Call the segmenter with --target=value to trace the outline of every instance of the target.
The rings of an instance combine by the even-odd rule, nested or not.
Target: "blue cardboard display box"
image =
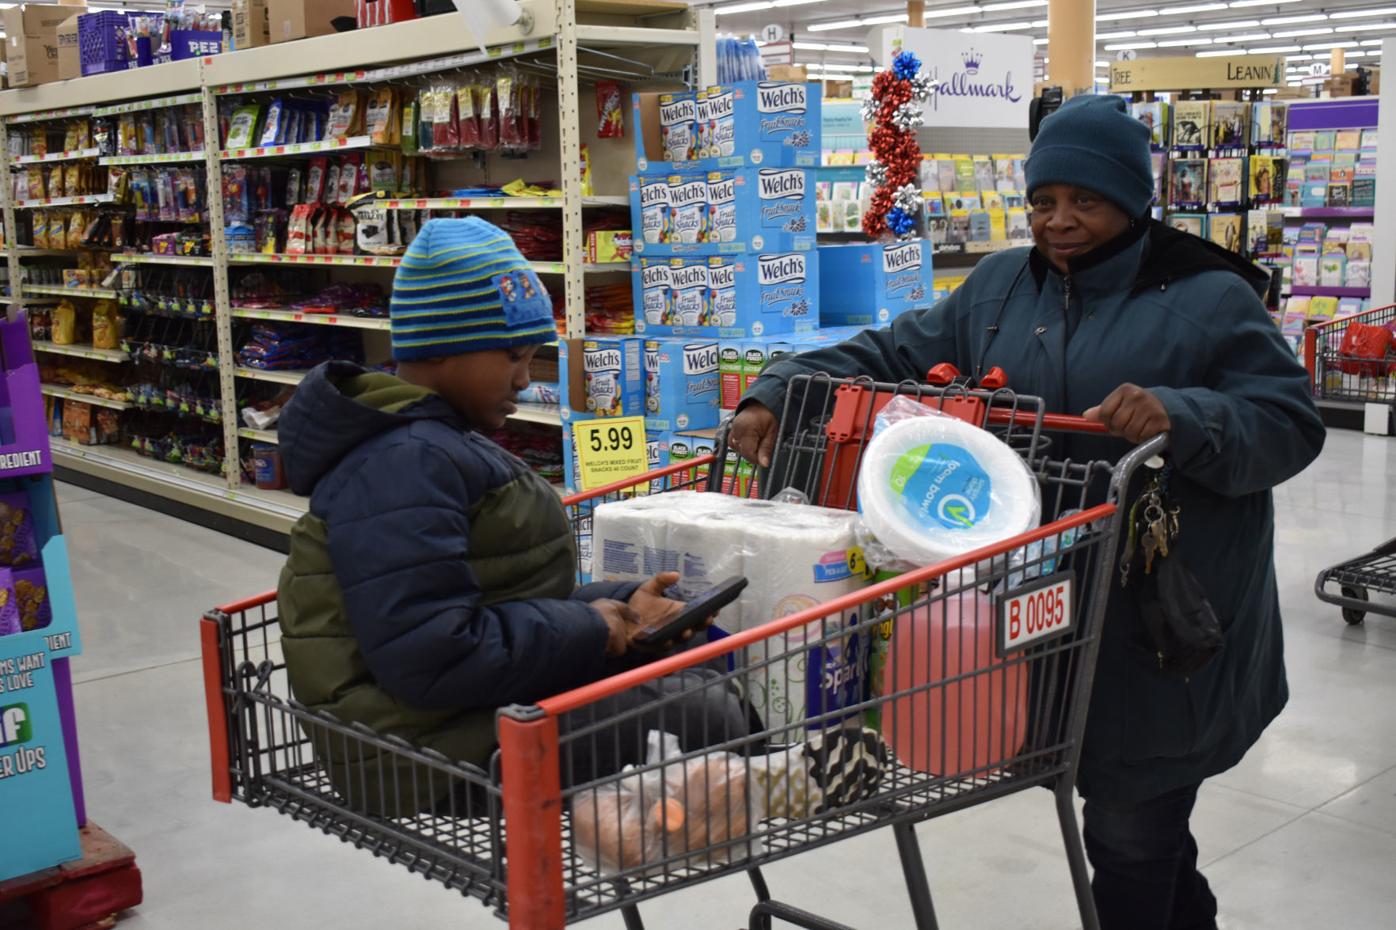
[[[714,339],[671,337],[645,339],[646,431],[695,430],[717,427],[719,420],[719,397],[718,342]]]
[[[639,172],[706,171],[721,168],[776,167],[816,167],[821,159],[822,92],[820,83],[747,81],[709,87],[697,92],[632,94],[632,112],[637,164]]]
[[[817,329],[819,320],[820,278],[816,250],[779,253],[726,255],[703,258],[639,259],[632,263],[632,288],[636,310],[636,331],[645,335],[735,337],[801,332]],[[706,288],[698,294],[700,279]]]
[[[929,307],[934,303],[931,246],[927,240],[919,239],[901,243],[843,244],[819,247],[820,291],[820,321],[823,326],[886,325],[905,311]]]
[[[633,229],[640,231],[633,241],[634,254],[643,256],[706,255],[746,252],[811,250],[815,247],[816,207],[813,170],[801,168],[720,169],[703,174],[639,175],[630,178],[630,203]]]

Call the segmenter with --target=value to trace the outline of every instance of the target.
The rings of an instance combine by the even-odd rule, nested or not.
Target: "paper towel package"
[[[645,340],[646,420],[647,429],[660,431],[709,429],[718,426],[720,387],[718,343],[714,340],[698,340],[675,337],[658,337]]]
[[[633,243],[634,253],[649,256],[733,254],[766,251],[803,251],[815,249],[815,206],[813,170],[801,168],[767,168],[718,171],[704,175],[674,174],[662,178],[646,174],[630,177],[632,227],[643,232]]]
[[[593,517],[597,580],[641,580],[665,569],[680,572],[679,594],[687,599],[734,575],[745,575],[751,583],[739,601],[722,612],[721,626],[730,631],[750,628],[809,608],[862,588],[863,580],[849,571],[847,553],[856,541],[857,516],[845,511],[740,498],[724,494],[680,492],[601,505]],[[865,646],[854,632],[841,632],[860,619],[857,608],[842,616],[828,618],[755,645],[747,651],[747,687],[764,720],[773,728],[799,724],[816,715],[829,715],[819,725],[835,719],[840,708],[861,702],[866,686]]]
[[[599,416],[643,416],[645,411],[644,374],[642,363],[642,339],[622,338],[589,340],[583,342],[583,358],[588,410]]]
[[[637,164],[641,172],[748,167],[814,167],[819,164],[822,146],[822,92],[818,83],[746,81],[712,86],[693,94],[670,94],[658,95],[637,93],[632,96],[632,111]],[[694,144],[691,149],[682,144],[691,125]],[[658,122],[658,137],[652,133],[650,119]]]
[[[819,247],[821,286],[820,319],[824,325],[886,325],[903,312],[932,306],[932,263],[930,243],[924,239],[906,243],[829,245]]]
[[[1040,495],[1037,481],[1017,453],[988,432],[952,417],[935,414],[914,401],[897,399],[880,414],[877,430],[865,453],[858,475],[859,505],[867,526],[880,542],[901,559],[926,564],[948,558],[1007,539],[1038,526]],[[894,419],[898,408],[917,411],[903,419]]]

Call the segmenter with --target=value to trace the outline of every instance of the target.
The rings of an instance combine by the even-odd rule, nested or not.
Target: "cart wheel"
[[[1342,608],[1341,612],[1344,619],[1349,625],[1361,624],[1365,619],[1366,611],[1353,608]],[[1342,586],[1341,593],[1344,597],[1365,602],[1369,600],[1368,591],[1364,588]]]

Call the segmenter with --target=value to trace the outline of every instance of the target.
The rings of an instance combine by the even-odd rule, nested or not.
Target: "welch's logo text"
[[[806,281],[806,262],[804,254],[792,253],[778,256],[760,256],[758,260],[758,283],[763,286]]]
[[[705,343],[701,344],[685,345],[683,349],[684,371],[685,375],[698,375],[707,374],[717,370],[719,360],[717,343]]]
[[[669,194],[669,186],[667,182],[644,183],[640,190],[640,206],[644,208],[667,205],[670,201]]]
[[[758,178],[759,197],[764,200],[785,198],[798,199],[805,197],[806,174],[804,170],[797,169],[793,170],[761,169]]]
[[[659,265],[644,265],[641,270],[641,283],[643,288],[666,287],[671,284],[671,271],[668,265],[661,264]]]
[[[613,349],[601,349],[599,350],[587,350],[584,354],[584,371],[593,372],[620,370],[622,362],[621,352]]]
[[[882,259],[884,273],[890,274],[920,268],[922,264],[922,250],[920,242],[901,246],[891,246],[884,248]]]
[[[932,108],[937,110],[941,97],[962,97],[1000,99],[1010,103],[1016,103],[1022,100],[1022,92],[1015,87],[1012,71],[1005,69],[1001,80],[994,81],[989,75],[994,73],[991,66],[986,66],[984,54],[972,48],[960,55],[962,69],[945,79],[941,79],[939,66],[932,67],[929,74],[932,91],[930,99]]]
[[[660,121],[662,126],[670,126],[684,122],[693,122],[696,118],[696,101],[690,97],[676,99],[666,103],[661,100],[660,111]]]
[[[689,182],[671,183],[669,201],[673,207],[682,207],[706,202],[708,194],[708,184],[702,180]]]
[[[709,282],[708,269],[705,265],[688,265],[672,270],[670,279],[671,287],[676,290],[698,287],[707,287]]]
[[[716,289],[734,288],[735,284],[735,266],[732,264],[710,265],[708,271],[709,284],[711,288]]]
[[[733,117],[735,113],[734,95],[730,92],[713,95],[711,91],[706,99],[707,107],[707,119],[715,120]]]
[[[712,180],[708,181],[707,196],[708,202],[712,204],[735,202],[735,178],[730,177],[722,180]]]
[[[807,91],[804,84],[796,83],[787,84],[759,84],[757,89],[758,97],[758,111],[762,113],[804,113],[807,108]]]

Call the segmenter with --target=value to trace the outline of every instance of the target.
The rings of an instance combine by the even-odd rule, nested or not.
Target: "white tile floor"
[[[60,497],[72,554],[86,650],[74,669],[91,816],[135,849],[145,876],[147,902],[121,924],[130,930],[325,926],[340,929],[504,926],[483,908],[269,811],[214,804],[210,795],[196,622],[204,608],[272,588],[282,559],[274,553],[82,490],[64,486]],[[1337,431],[1313,468],[1278,491],[1278,560],[1285,614],[1292,699],[1287,711],[1240,766],[1204,787],[1195,823],[1207,872],[1219,895],[1227,930],[1282,930],[1323,927],[1376,930],[1396,924],[1396,620],[1375,617],[1352,629],[1311,593],[1316,571],[1396,535],[1396,441]],[[1078,924],[1048,795],[1031,792],[925,824],[919,831],[944,928],[1065,930]],[[767,872],[776,895],[859,928],[911,926],[891,836],[875,833],[776,865]],[[752,898],[744,879],[734,876],[645,906],[650,927],[677,930],[742,927]],[[611,916],[585,926],[614,930],[621,920]]]

